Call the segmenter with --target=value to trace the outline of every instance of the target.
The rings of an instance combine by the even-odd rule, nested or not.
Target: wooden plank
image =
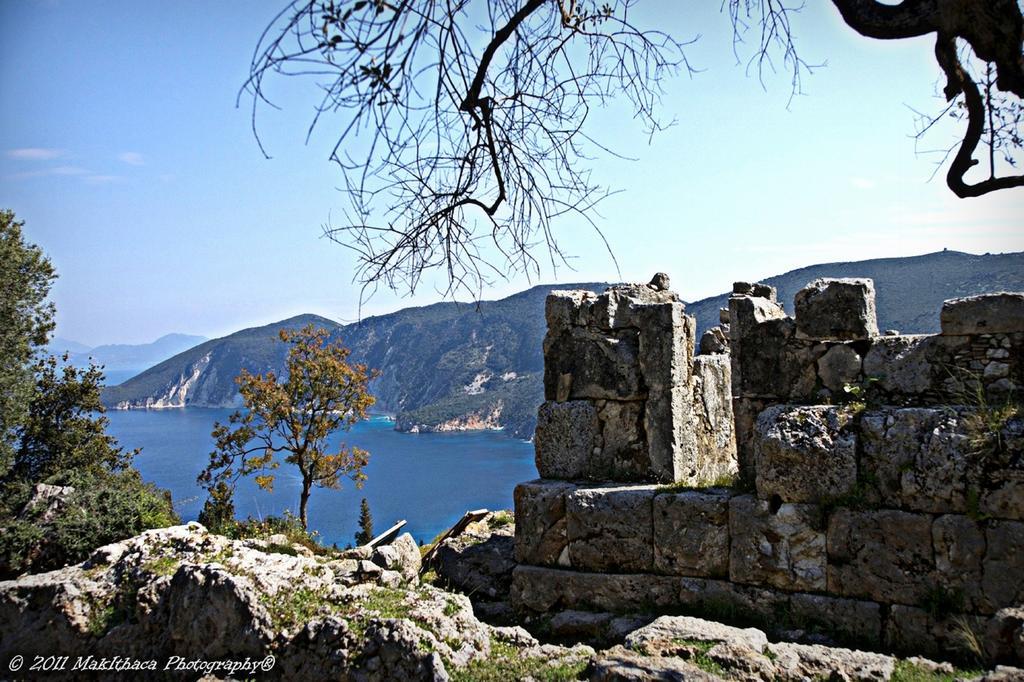
[[[381,545],[387,544],[392,541],[398,536],[399,532],[407,522],[406,520],[400,520],[394,525],[375,537],[363,546],[370,548],[375,548]]]
[[[479,509],[477,510],[467,511],[459,521],[441,535],[422,558],[422,570],[427,568],[434,557],[438,548],[448,538],[457,536],[462,533],[469,524],[481,520],[489,513],[489,509]]]

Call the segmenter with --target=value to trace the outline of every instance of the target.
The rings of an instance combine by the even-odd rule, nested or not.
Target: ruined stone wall
[[[616,286],[600,295],[584,291],[553,291],[546,301],[547,334],[544,343],[545,365],[544,381],[546,401],[539,410],[535,441],[537,469],[544,479],[706,484],[736,471],[735,441],[732,427],[729,359],[726,355],[695,357],[695,322],[676,295],[661,284]]]
[[[769,628],[819,630],[842,642],[948,658],[974,646],[989,660],[1024,661],[1024,420],[1010,408],[1013,391],[1024,383],[1024,295],[1002,294],[947,302],[942,311],[942,334],[932,336],[879,335],[871,280],[821,280],[796,294],[795,319],[786,316],[769,286],[738,284],[723,320],[728,334],[706,335],[701,347],[730,347],[731,354],[705,356],[731,382],[741,480],[733,487],[705,487],[713,478],[684,474],[707,469],[701,457],[721,461],[711,422],[696,426],[713,411],[699,395],[701,356],[692,358],[692,324],[672,300],[672,332],[685,340],[668,391],[689,416],[672,424],[681,456],[648,447],[640,429],[635,430],[649,457],[665,465],[611,466],[598,443],[612,442],[620,426],[606,416],[609,402],[651,402],[642,338],[653,331],[634,315],[606,315],[617,295],[556,294],[549,301],[548,365],[548,400],[540,412],[566,411],[558,439],[546,417],[538,428],[537,459],[542,478],[516,487],[516,560],[512,598],[519,609],[541,613],[568,608],[607,611],[683,611],[760,624]],[[596,376],[564,356],[583,362],[624,355],[566,346],[565,336],[606,343],[624,330],[636,331],[637,380],[613,398],[611,383],[624,372],[606,370],[582,392],[572,393],[576,375]],[[577,465],[552,470],[551,462],[580,461]],[[712,394],[729,400],[728,383]],[[628,301],[624,310],[652,304]],[[577,316],[552,314],[565,307]]]

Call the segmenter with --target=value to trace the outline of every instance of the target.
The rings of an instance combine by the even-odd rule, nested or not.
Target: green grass
[[[518,649],[511,645],[492,638],[490,655],[485,659],[474,660],[465,667],[450,670],[451,682],[509,682],[527,679],[532,679],[541,682],[564,682],[581,679],[587,664],[586,660],[570,664],[550,664],[546,659],[522,657]]]
[[[488,521],[488,525],[492,530],[510,525],[515,521],[513,515],[508,511],[503,510],[496,512],[489,517]]]
[[[690,655],[689,661],[704,671],[716,675],[721,675],[725,673],[725,669],[718,663],[709,657],[708,652],[719,642],[701,640],[676,638],[671,641],[685,648]]]
[[[278,630],[290,629],[310,621],[317,616],[336,611],[336,606],[327,600],[325,594],[321,591],[301,587],[294,590],[281,590],[271,596],[264,596],[260,599],[266,607],[271,618],[272,625]]]
[[[144,564],[142,568],[147,572],[155,575],[162,576],[172,575],[177,569],[181,562],[176,558],[172,556],[162,556],[150,560]]]
[[[980,676],[984,672],[981,670],[968,670],[956,669],[951,673],[934,672],[905,660],[901,660],[896,662],[890,682],[953,682],[958,679],[969,679]]]
[[[380,588],[371,592],[362,604],[365,609],[375,611],[382,618],[402,619],[409,618],[412,608],[405,600],[406,593],[398,589],[386,588]]]

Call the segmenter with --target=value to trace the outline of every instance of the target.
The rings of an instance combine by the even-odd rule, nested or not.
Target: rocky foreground
[[[506,515],[491,515],[444,542],[430,571],[422,581],[420,551],[409,534],[373,551],[353,550],[339,558],[315,555],[281,537],[239,541],[211,534],[198,523],[156,530],[99,549],[83,564],[0,583],[0,665],[6,674],[15,655],[30,663],[36,655],[69,657],[65,668],[27,675],[48,679],[77,679],[83,672],[72,664],[97,666],[106,658],[105,677],[240,679],[453,680],[883,680],[1024,679],[1024,671],[1004,668],[969,675],[949,665],[806,643],[770,641],[764,633],[685,616],[649,617],[563,612],[543,623],[531,623],[532,634],[519,625],[490,625],[476,616],[507,623],[512,616],[501,600],[508,587],[511,527]],[[253,669],[216,668],[210,663],[248,661],[261,663]],[[432,585],[431,580],[466,589],[471,597]],[[156,660],[157,672],[127,667]]]

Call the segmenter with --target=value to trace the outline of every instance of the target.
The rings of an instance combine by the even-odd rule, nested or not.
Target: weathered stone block
[[[536,466],[541,477],[555,479],[574,479],[583,477],[588,467],[588,463],[595,449],[600,449],[602,443],[598,412],[591,401],[572,401],[561,403],[547,401],[539,407],[534,440]]]
[[[828,591],[841,596],[865,598],[888,603],[921,604],[936,581],[932,547],[932,518],[928,515],[889,510],[859,512],[841,509],[831,515],[828,528]]]
[[[599,403],[598,416],[602,437],[602,445],[590,459],[586,467],[586,477],[595,480],[624,481],[643,481],[649,479],[651,466],[643,426],[644,402],[636,402],[604,401]]]
[[[588,399],[638,400],[646,396],[640,373],[638,333],[634,330],[622,330],[609,335],[585,328],[573,327],[556,334],[549,333],[545,340],[545,396],[547,400]]]
[[[963,432],[958,414],[948,409],[904,408],[868,412],[862,416],[860,436],[862,441],[861,466],[864,480],[869,482],[869,498],[875,503],[934,513],[963,512],[967,509],[971,473],[968,459],[971,448],[968,437]]]
[[[687,491],[678,493],[662,493],[653,498],[654,570],[664,574],[714,577],[727,576],[729,564],[729,520],[728,511],[729,493],[724,491]]]
[[[562,329],[581,324],[580,313],[585,302],[593,301],[597,296],[593,292],[582,290],[553,290],[547,296],[545,302],[545,318],[549,330]]]
[[[799,593],[790,595],[790,614],[794,622],[800,624],[803,629],[819,629],[826,634],[833,635],[846,642],[876,646],[881,643],[882,634],[881,630],[882,622],[880,605],[874,602],[838,598],[821,595]]]
[[[729,359],[726,355],[698,356],[694,362],[691,405],[693,417],[692,421],[696,443],[696,456],[693,467],[696,471],[696,485],[707,485],[733,478],[738,473],[738,461],[731,392],[731,367]]]
[[[617,612],[637,612],[678,607],[680,600],[679,578],[646,574],[616,574],[579,572],[520,565],[513,570],[511,601],[516,610],[541,613],[565,609],[580,609]]]
[[[609,487],[579,488],[570,493],[566,502],[567,529],[570,565],[574,568],[587,571],[641,572],[651,570],[653,565],[652,504],[656,486],[635,486],[631,487]]]
[[[955,614],[935,617],[924,609],[902,605],[893,605],[885,624],[884,638],[886,647],[900,653],[933,658],[947,658],[951,656],[974,657],[969,648],[969,638],[975,638],[986,650],[983,655],[990,659],[990,643],[985,636],[989,620],[981,617]]]
[[[699,350],[701,355],[723,354],[728,352],[729,348],[729,341],[727,335],[720,326],[715,326],[705,331],[700,340],[699,345]]]
[[[996,518],[1018,520],[1024,520],[1024,470],[1006,470],[994,472],[986,482],[979,503],[979,511],[983,514]]]
[[[986,611],[989,612],[1007,607],[1024,605],[1024,523],[1013,521],[991,522],[985,529],[986,549],[983,561],[981,587],[984,594]]]
[[[785,613],[789,607],[789,596],[783,592],[719,580],[691,577],[680,578],[680,604],[683,610],[698,615],[705,615],[711,618],[754,621],[768,625],[777,623],[780,615]]]
[[[946,335],[970,335],[988,333],[1008,333],[1024,331],[1024,293],[1016,292],[1001,292],[948,300],[944,302],[940,316],[941,334]]]
[[[777,679],[798,680],[889,680],[893,675],[896,662],[894,658],[881,654],[820,645],[813,645],[788,642],[779,642],[768,645],[769,650],[776,659]]]
[[[649,285],[637,284],[626,284],[610,287],[602,294],[588,303],[587,323],[607,330],[629,328],[641,328],[653,325],[668,328],[678,325],[686,305],[680,301],[676,293],[668,290],[656,290]]]
[[[863,361],[863,373],[865,377],[876,379],[880,387],[889,393],[898,396],[918,396],[932,388],[934,368],[930,356],[931,336],[888,336],[875,338]]]
[[[986,545],[984,528],[974,521],[963,515],[950,514],[937,517],[933,524],[932,531],[937,580],[935,587],[954,597],[962,597],[964,607],[972,610],[995,611],[985,607],[982,591],[982,571]]]
[[[515,538],[515,561],[525,564],[550,565],[568,565],[566,505],[566,497],[576,488],[572,484],[556,481],[536,480],[518,484],[514,491],[514,504],[516,531]]]
[[[834,392],[841,393],[847,385],[860,383],[862,363],[861,356],[850,346],[843,344],[832,346],[817,362],[818,375],[825,387]]]
[[[819,528],[820,512],[816,506],[799,504],[774,505],[750,496],[737,496],[730,499],[729,524],[731,538],[730,563],[730,579],[736,582],[771,586],[789,590],[822,591],[826,585],[826,534]]]
[[[878,336],[874,285],[871,279],[816,279],[798,292],[794,299],[797,336],[801,338],[816,339],[857,340]]]
[[[748,397],[772,397],[779,400],[792,399],[805,399],[813,395],[817,381],[816,359],[825,351],[825,346],[811,342],[794,338],[795,324],[791,317],[771,320],[752,326],[741,339],[731,341],[734,377],[733,394]]]
[[[767,408],[758,418],[754,431],[754,448],[756,467],[756,484],[759,497],[765,500],[777,495],[783,502],[800,502],[815,503],[847,494],[857,483],[856,437],[850,429],[850,416],[844,408],[824,406],[781,406]]]

